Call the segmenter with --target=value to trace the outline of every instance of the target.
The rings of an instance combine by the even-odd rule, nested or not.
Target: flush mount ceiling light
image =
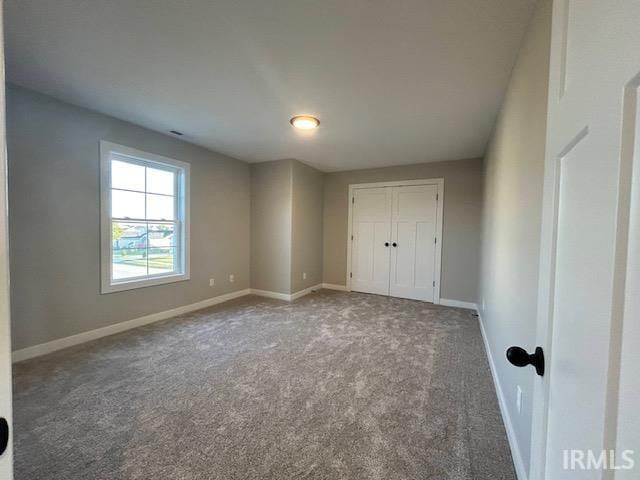
[[[311,130],[317,128],[321,122],[318,119],[312,116],[304,115],[300,115],[298,116],[294,116],[290,121],[291,125],[296,128],[302,130]]]

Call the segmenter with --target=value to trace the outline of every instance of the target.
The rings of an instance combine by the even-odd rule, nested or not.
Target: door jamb
[[[430,179],[424,179],[354,184],[349,184],[348,207],[347,258],[346,287],[347,291],[351,291],[352,240],[351,239],[353,232],[352,228],[353,210],[353,201],[355,190],[361,189],[387,187],[429,185],[438,185],[438,194],[436,220],[436,249],[435,254],[434,277],[435,282],[433,304],[440,304],[442,257],[443,212],[444,200],[444,178],[432,178]]]
[[[6,17],[2,10],[3,2],[0,0],[0,79],[2,83],[0,87],[0,183],[0,243],[0,370],[2,370],[0,389],[0,416],[5,418],[9,426],[9,437],[6,449],[0,458],[0,477],[7,480],[13,479],[13,429],[11,369],[10,299],[8,217],[7,195],[8,183],[7,167],[6,100],[5,73],[5,46],[3,21]]]
[[[539,263],[537,308],[536,321],[536,344],[544,348],[546,369],[551,371],[555,292],[555,274],[560,188],[561,164],[563,158],[590,133],[588,127],[583,126],[566,145],[561,151],[553,151],[549,148],[552,143],[552,130],[549,126],[549,115],[565,94],[565,76],[561,71],[563,44],[568,26],[568,2],[554,2],[552,9],[552,18],[547,109],[547,122],[545,140],[545,152]],[[547,438],[549,399],[550,390],[549,373],[542,377],[537,376],[534,380],[532,400],[531,437],[529,470],[526,474],[530,480],[543,480],[546,474]]]

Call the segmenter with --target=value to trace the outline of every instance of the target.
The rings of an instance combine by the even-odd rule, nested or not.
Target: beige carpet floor
[[[14,371],[15,462],[16,480],[218,479],[223,480],[344,479],[453,479],[514,480],[515,476],[478,325],[471,311],[366,294],[320,291],[290,303],[251,296],[17,364]]]

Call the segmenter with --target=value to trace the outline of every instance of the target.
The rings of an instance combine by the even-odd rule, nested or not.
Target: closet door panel
[[[357,189],[354,193],[352,235],[353,233],[352,252],[351,289],[355,291],[385,295],[389,295],[390,253],[392,189],[385,187],[377,188]]]
[[[437,210],[437,199],[438,189],[437,185],[419,185],[393,188],[392,223],[392,245],[391,260],[390,295],[405,298],[427,301],[433,301],[434,287],[435,253],[435,245]]]
[[[433,299],[433,284],[435,276],[435,244],[434,240],[436,236],[436,226],[435,222],[418,222],[416,229],[416,245],[424,245],[431,248],[416,248],[415,259],[415,286],[420,289],[431,290],[431,302]]]

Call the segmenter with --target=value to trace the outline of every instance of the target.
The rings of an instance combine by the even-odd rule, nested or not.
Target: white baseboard
[[[313,286],[312,286],[294,293],[290,295],[290,300],[295,300],[312,292],[312,291],[319,290],[322,288],[322,284],[318,284]]]
[[[287,301],[290,301],[290,294],[289,294],[257,289],[251,289],[250,292],[251,294],[256,295],[263,297],[270,298]]]
[[[477,304],[470,302],[448,299],[441,298],[439,302],[440,305],[452,307],[462,308],[474,310],[477,310]]]
[[[482,336],[490,367],[491,372],[496,391],[501,414],[504,422],[515,468],[518,480],[528,480],[528,474],[526,471],[513,425],[507,406],[506,401],[497,372],[496,366],[494,360],[490,347],[483,320],[478,310],[478,318]]]
[[[327,283],[323,283],[321,288],[334,290],[341,291],[348,291],[347,287],[344,285],[331,284]]]
[[[12,362],[17,362],[44,355],[59,350],[145,325],[208,307],[239,297],[251,294],[288,301],[294,300],[308,294],[312,291],[322,289],[322,283],[291,294],[285,294],[262,290],[246,289],[222,295],[187,305],[137,318],[100,328],[29,347],[12,352]]]
[[[322,288],[322,284],[319,284],[314,286],[301,290],[292,294],[287,294],[283,293],[264,290],[256,289],[251,289],[251,293],[259,296],[287,301],[292,301],[310,293],[314,290],[318,290]]]
[[[204,300],[191,304],[152,314],[96,329],[18,350],[12,352],[12,362],[17,362],[36,357],[69,347],[118,333],[155,322],[205,308],[236,298],[250,294],[250,289],[244,289]]]

